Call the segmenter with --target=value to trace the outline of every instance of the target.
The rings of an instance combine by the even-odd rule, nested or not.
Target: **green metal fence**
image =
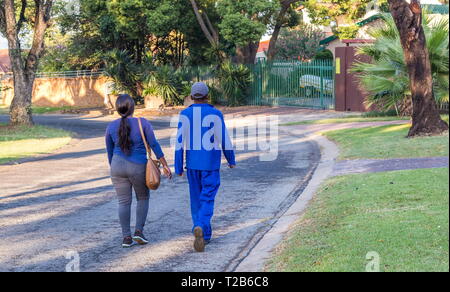
[[[252,84],[251,93],[248,102],[249,105],[265,105],[276,106],[280,105],[322,109],[330,109],[334,108],[335,101],[334,92],[334,66],[332,60],[316,60],[311,62],[260,62],[254,65],[249,66],[252,73]]]
[[[246,101],[246,105],[293,106],[321,109],[333,109],[335,104],[334,89],[334,66],[332,60],[316,60],[311,62],[285,61],[280,61],[270,62],[260,61],[256,64],[248,65],[250,72],[252,81]],[[194,82],[202,81],[215,88],[220,88],[220,82],[215,76],[213,66],[188,66],[178,69],[177,74],[180,74],[182,79],[187,87]],[[37,78],[57,78],[94,77],[101,76],[104,72],[80,71],[69,71],[67,72],[59,72],[45,73],[41,72],[37,74]],[[219,94],[215,94],[214,98],[216,102],[227,104],[227,100]]]

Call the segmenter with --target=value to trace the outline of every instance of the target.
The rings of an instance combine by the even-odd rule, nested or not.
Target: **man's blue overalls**
[[[219,110],[208,104],[195,104],[181,112],[178,128],[177,144],[175,155],[175,170],[176,174],[180,175],[184,173],[184,153],[186,153],[186,163],[187,175],[190,187],[191,210],[194,228],[199,227],[203,228],[204,238],[207,242],[212,238],[211,220],[213,216],[215,198],[220,186],[220,172],[222,153],[223,152],[230,166],[236,165],[233,147],[226,128],[223,115]]]

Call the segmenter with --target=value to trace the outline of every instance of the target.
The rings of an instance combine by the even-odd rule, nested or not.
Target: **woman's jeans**
[[[131,229],[130,225],[131,215],[132,193],[132,188],[135,191],[137,200],[136,219],[136,230],[143,231],[147,218],[149,207],[149,189],[147,188],[145,178],[146,168],[146,164],[138,164],[130,162],[119,156],[115,155],[112,160],[111,167],[111,172],[112,182],[116,191],[119,203],[119,218],[122,229],[123,237],[131,236]]]

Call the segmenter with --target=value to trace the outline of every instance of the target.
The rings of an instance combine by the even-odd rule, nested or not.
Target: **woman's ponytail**
[[[133,115],[135,109],[135,105],[134,101],[130,96],[126,94],[121,94],[118,98],[116,102],[116,109],[120,116],[121,116],[121,120],[119,130],[119,145],[122,151],[126,155],[131,155],[131,147],[132,145],[130,136],[131,132],[131,128],[129,123],[128,118]]]

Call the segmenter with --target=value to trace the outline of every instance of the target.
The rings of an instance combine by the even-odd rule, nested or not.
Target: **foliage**
[[[118,93],[127,93],[131,95],[135,98],[139,98],[139,94],[137,91],[137,85],[139,81],[139,74],[140,68],[130,56],[128,52],[124,50],[113,50],[106,55],[105,60],[105,67],[104,71],[107,76],[111,78],[114,82],[115,87],[114,90]]]
[[[314,27],[310,25],[301,25],[300,27],[293,29],[283,29],[281,33],[276,47],[277,53],[277,57],[281,59],[288,60],[297,59],[303,61],[312,59],[317,53],[320,46],[320,41],[326,36],[321,30]]]
[[[333,54],[330,50],[326,49],[318,52],[314,57],[315,60],[333,60],[334,58]]]
[[[279,7],[279,1],[261,0],[243,0],[239,1],[229,0],[217,0],[219,14],[222,15],[222,20],[219,25],[220,31],[224,39],[240,46],[244,46],[251,42],[258,42],[267,30],[269,24],[270,24],[272,16]]]
[[[373,6],[373,0],[310,0],[305,2],[305,5],[308,9],[313,23],[321,25],[329,26],[334,23],[338,26],[342,24],[351,24],[363,17],[371,8],[377,8]],[[388,0],[377,0],[378,7],[384,8]]]
[[[388,109],[399,106],[410,94],[410,87],[408,75],[398,31],[391,15],[384,15],[385,26],[371,31],[370,32],[371,36],[377,40],[374,44],[360,48],[359,53],[371,56],[374,60],[370,63],[359,63],[354,66],[353,71],[359,73],[360,82],[371,95],[368,100],[368,104],[375,104],[384,108]],[[434,92],[436,99],[439,103],[448,102],[449,98],[448,92],[449,86],[449,52],[448,19],[442,18],[436,21],[431,15],[424,13],[423,26],[425,31],[430,58],[434,83]]]
[[[295,5],[291,6],[283,19],[277,19],[277,13],[281,10],[280,1],[264,0],[196,0],[202,15],[218,33],[219,42],[217,46],[211,46],[200,28],[189,0],[79,0],[80,5],[78,14],[62,5],[58,7],[55,17],[57,25],[53,26],[47,37],[48,47],[40,70],[51,71],[101,69],[105,66],[105,54],[113,50],[127,51],[136,64],[142,64],[146,54],[152,54],[153,65],[168,65],[178,68],[192,65],[217,64],[234,55],[237,47],[257,43],[268,29],[272,28],[277,21],[283,21],[283,27],[291,27],[299,24],[299,15],[295,10]]]
[[[182,81],[179,77],[174,69],[169,66],[165,65],[163,66],[157,67],[155,71],[151,72],[147,77],[145,83],[144,95],[157,96],[162,97],[166,105],[179,105],[183,103],[183,100],[180,96],[183,91],[183,86]]]
[[[355,24],[370,11],[375,9],[378,11],[388,12],[388,7],[387,0],[309,0],[304,3],[307,8],[312,21],[312,23],[332,27],[335,34],[341,39],[351,39],[356,37],[356,34],[359,28]]]
[[[104,55],[113,50],[126,50],[137,65],[145,62],[145,55],[151,53],[153,57],[154,64],[163,65],[167,64],[176,67],[188,64],[206,63],[205,50],[209,47],[205,38],[199,30],[193,13],[188,1],[182,0],[112,0],[80,0],[80,12],[75,14],[62,8],[57,19],[58,25],[52,29],[65,38],[50,48],[60,45],[65,45],[64,55],[58,56],[59,59],[66,59],[71,70],[100,68],[104,67]],[[51,65],[43,65],[51,70],[54,66],[59,70],[63,64]],[[47,50],[49,55],[56,53],[62,54],[64,52]],[[217,16],[211,12],[211,21],[216,21]],[[51,56],[44,61],[50,62]],[[48,38],[54,37],[51,33]]]
[[[343,26],[341,26],[337,28],[336,29],[336,35],[341,39],[352,39],[356,38],[360,27],[355,24],[351,24],[353,25]]]
[[[224,62],[217,71],[216,74],[220,85],[220,89],[224,96],[229,106],[238,106],[243,104],[248,92],[250,85],[251,79],[250,74],[250,70],[245,66],[241,64],[239,65],[235,65],[230,62]]]

